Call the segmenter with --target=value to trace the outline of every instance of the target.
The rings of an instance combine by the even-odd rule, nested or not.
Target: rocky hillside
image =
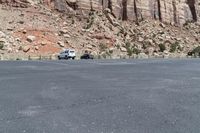
[[[38,56],[43,55],[55,55],[61,50],[65,48],[73,48],[77,50],[79,55],[85,51],[91,51],[93,54],[102,58],[126,58],[133,57],[137,58],[158,57],[178,57],[186,56],[187,53],[193,49],[199,46],[200,42],[199,33],[200,35],[200,25],[198,24],[200,15],[199,12],[199,1],[189,0],[188,1],[182,0],[150,0],[120,0],[116,1],[112,0],[65,0],[46,1],[38,0],[0,0],[0,52],[1,58],[24,58],[30,55],[34,55]]]

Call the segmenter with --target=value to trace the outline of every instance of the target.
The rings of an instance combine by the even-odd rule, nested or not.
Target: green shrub
[[[194,54],[200,54],[200,46],[197,47],[192,50],[193,55]]]
[[[120,45],[118,44],[116,45],[117,49],[120,49]]]
[[[182,47],[179,45],[177,49],[181,51],[185,50],[184,49],[184,47]]]
[[[4,47],[4,42],[2,41],[0,41],[0,49],[2,50]]]
[[[145,41],[142,46],[143,49],[147,49],[148,45]]]
[[[93,16],[95,14],[94,11],[90,11],[92,12],[89,12],[89,16]]]
[[[180,43],[176,42],[172,44],[171,44],[170,48],[170,52],[173,53],[177,50],[178,47],[179,49],[179,44]]]
[[[127,55],[130,56],[132,56],[133,52],[131,47],[131,43],[130,42],[126,42],[124,47],[125,47],[127,51]]]
[[[164,52],[166,50],[166,46],[163,44],[159,44],[160,52]]]
[[[86,29],[90,29],[92,27],[93,23],[93,21],[91,21],[88,23],[87,24],[85,28]]]
[[[113,50],[111,50],[107,51],[111,54],[113,54]]]
[[[125,48],[127,48],[127,49],[131,47],[131,43],[130,42],[126,42],[125,44]]]
[[[138,55],[141,51],[134,47],[130,48],[127,49],[127,54],[128,56],[132,56],[133,54],[137,54]]]
[[[200,46],[199,46],[195,48],[194,48],[192,52],[195,53],[199,53],[200,51]]]
[[[113,50],[106,50],[106,56],[107,54],[110,58],[113,53]]]
[[[130,56],[132,56],[134,54],[139,54],[141,51],[138,49],[134,47],[136,46],[131,46],[131,45],[128,41],[128,44],[127,42],[125,47],[127,51],[127,55]]]
[[[132,48],[133,54],[137,54],[138,55],[141,51],[140,50],[136,48]]]
[[[105,44],[101,43],[99,46],[100,53],[101,52],[106,51],[107,47]]]
[[[106,59],[107,57],[107,53],[104,53],[101,55],[103,59]]]
[[[127,50],[127,54],[129,57],[133,55],[133,52],[131,48],[128,48]]]
[[[191,20],[189,20],[187,21],[183,24],[184,27],[189,25],[190,24],[194,22]]]
[[[200,46],[197,46],[197,47],[192,50],[193,51],[188,52],[188,54],[186,55],[191,56],[200,56]]]
[[[86,29],[90,29],[92,26],[94,22],[94,16],[92,16],[92,13],[89,19],[87,19],[87,25],[83,28]]]

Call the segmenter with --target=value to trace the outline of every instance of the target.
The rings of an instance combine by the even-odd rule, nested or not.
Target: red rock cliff
[[[159,20],[164,22],[181,25],[189,21],[199,21],[200,13],[200,0],[52,0],[54,1],[48,0],[0,0],[0,3],[15,3],[15,5],[24,5],[24,3],[37,4],[44,4],[48,5],[53,4],[55,8],[56,9],[64,12],[70,6],[72,9],[77,10],[101,10],[106,8],[110,8],[114,15],[120,19],[127,20],[133,20],[138,21],[142,19],[151,18]]]

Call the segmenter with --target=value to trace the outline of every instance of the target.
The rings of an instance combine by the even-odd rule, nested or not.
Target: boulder
[[[28,52],[30,50],[30,46],[24,46],[23,49],[24,52]]]
[[[29,36],[27,36],[27,41],[31,43],[31,42],[35,41],[36,37],[31,35]]]
[[[89,49],[93,49],[93,46],[91,44],[87,44],[86,48],[87,47]]]
[[[7,52],[10,53],[14,52],[13,51],[13,50],[10,46],[8,49],[7,47]]]
[[[58,32],[61,34],[67,34],[68,32],[68,30],[64,29],[62,29]]]
[[[47,45],[47,42],[46,41],[42,41],[41,44],[43,46]]]
[[[39,47],[37,46],[35,46],[35,50],[39,50]]]
[[[127,49],[124,47],[120,47],[120,51],[123,52],[127,52]]]
[[[23,30],[22,33],[25,34],[28,32],[25,30]]]
[[[71,36],[68,34],[67,34],[62,35],[66,38],[70,38]]]
[[[144,40],[144,38],[140,37],[138,38],[138,42],[143,42]]]
[[[163,28],[167,27],[166,26],[165,24],[161,23],[160,22],[160,26]]]
[[[6,43],[7,41],[8,40],[4,38],[0,38],[0,42],[2,43]]]
[[[149,58],[148,57],[148,55],[144,53],[139,53],[138,56],[138,58],[145,59]]]
[[[60,47],[64,47],[65,46],[64,42],[60,41],[57,43]]]

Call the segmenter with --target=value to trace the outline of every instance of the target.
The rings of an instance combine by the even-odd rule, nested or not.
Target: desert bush
[[[99,48],[100,52],[106,51],[107,47],[105,44],[101,43],[100,42]]]
[[[87,19],[87,23],[85,27],[83,28],[86,29],[90,29],[92,26],[94,22],[94,20],[95,18],[93,13],[91,13],[90,15],[89,13],[89,18]]]
[[[94,21],[92,20],[88,23],[87,24],[85,27],[85,29],[90,29],[92,26]]]
[[[166,50],[166,46],[163,44],[159,44],[159,46],[160,52],[164,52]]]
[[[173,53],[178,49],[176,48],[179,48],[180,47],[178,42],[174,42],[176,43],[171,44],[170,48],[170,52]]]
[[[2,41],[0,41],[0,49],[2,50],[4,47],[4,42]]]
[[[113,50],[111,50],[107,51],[111,54],[113,54]]]
[[[125,44],[125,48],[130,48],[131,47],[131,43],[130,42],[126,42]]]
[[[120,49],[120,45],[118,44],[116,45],[117,49]]]
[[[127,51],[127,55],[130,56],[132,56],[134,54],[139,54],[140,52],[140,50],[134,47],[136,46],[132,45],[131,44],[130,42],[126,42],[126,43],[125,47]]]
[[[193,53],[200,53],[200,46],[197,47],[192,50]]]
[[[107,53],[103,53],[101,56],[101,58],[106,59],[107,57]]]
[[[131,48],[128,48],[127,50],[127,54],[129,57],[133,55],[133,52]]]
[[[133,54],[137,54],[137,55],[142,52],[140,50],[136,48],[132,48]]]
[[[125,47],[127,51],[127,55],[130,56],[132,56],[133,52],[132,53],[131,43],[130,42],[126,42],[124,47]]]
[[[113,53],[113,50],[107,50],[106,53],[107,56],[111,57]]]
[[[200,55],[200,46],[197,47],[192,50],[192,53],[196,55],[198,55],[196,54]]]
[[[197,46],[197,47],[193,49],[193,50],[188,52],[187,55],[190,56],[200,56],[200,46]]]

